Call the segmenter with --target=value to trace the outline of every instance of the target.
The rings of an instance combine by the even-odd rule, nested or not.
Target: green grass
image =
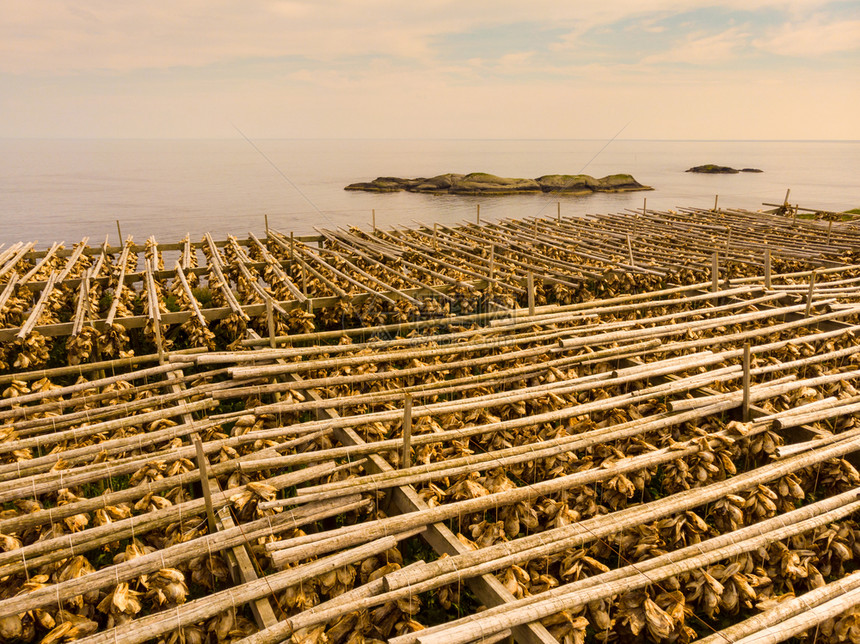
[[[200,287],[192,289],[192,293],[199,304],[200,308],[212,308],[213,304],[213,298],[211,290],[207,287]]]

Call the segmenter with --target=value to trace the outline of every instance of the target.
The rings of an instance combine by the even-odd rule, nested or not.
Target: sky
[[[791,139],[860,140],[860,0],[594,0],[590,2],[479,0],[186,0],[131,2],[109,0],[4,0],[0,29],[0,137],[165,138],[234,138],[240,132],[252,138],[609,139]]]

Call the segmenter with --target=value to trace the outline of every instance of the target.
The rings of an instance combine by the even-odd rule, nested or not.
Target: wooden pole
[[[631,238],[629,232],[626,236],[629,258],[629,263],[632,267],[634,264],[634,258]]]
[[[372,227],[375,234],[377,227],[376,226],[375,209],[372,209]]]
[[[117,218],[116,222],[119,239],[119,246],[122,247],[123,245],[123,239],[119,220]]]
[[[805,317],[809,317],[811,310],[813,298],[816,279],[816,272],[817,271],[813,270],[810,276],[810,280],[805,311]]]
[[[749,422],[750,418],[750,371],[751,367],[750,350],[750,345],[748,342],[744,344],[743,365],[743,393],[742,406],[743,422]]]
[[[535,316],[535,301],[534,278],[533,272],[529,271],[527,275],[527,286],[528,302],[529,316]]]
[[[790,188],[787,190],[784,202],[784,206],[787,208],[789,204]]]
[[[828,224],[827,236],[826,240],[826,244],[830,245],[831,241],[831,235],[833,223],[833,220],[830,220]]]
[[[438,251],[438,223],[434,223],[434,235],[433,239],[434,251]]]
[[[401,449],[400,468],[405,469],[411,467],[412,463],[411,454],[412,413],[412,404],[413,398],[411,393],[406,393],[404,400],[404,412],[402,429],[403,437],[403,443]]]
[[[292,261],[294,258],[295,245],[294,238],[294,234],[291,230],[290,235],[290,260]]]
[[[205,502],[207,515],[209,534],[215,534],[217,530],[211,496],[208,473],[208,461],[204,451],[202,442],[198,434],[193,434],[193,441],[196,448],[197,456],[197,464],[200,471],[200,480]]]
[[[647,216],[647,198],[644,198],[643,201],[643,216]]]
[[[488,271],[488,290],[491,294],[493,292],[495,267],[495,245],[493,244],[490,248],[489,262]]]
[[[712,276],[712,291],[716,293],[719,289],[718,281],[719,283],[719,260],[718,253],[714,252],[712,256],[712,265],[711,270]]]
[[[302,290],[303,295],[307,296],[307,272],[304,264],[302,261],[301,266]]]
[[[771,269],[771,252],[770,248],[765,249],[764,268],[764,284],[766,290],[772,290]]]
[[[561,221],[561,213],[560,202],[561,201],[557,202],[557,220],[560,221]]]
[[[273,307],[271,298],[266,298],[266,307],[267,325],[270,347],[274,349],[276,345],[275,338],[275,329]]]
[[[267,214],[264,214],[265,229],[266,233],[266,237],[268,240],[269,236],[269,231],[268,218]]]
[[[476,222],[479,227],[480,225],[480,204],[477,204],[476,211]]]
[[[714,211],[716,212],[720,211],[718,210],[718,206],[719,194],[715,195]]]
[[[727,227],[726,249],[726,253],[728,254],[730,250],[732,235],[732,231],[731,227]]]

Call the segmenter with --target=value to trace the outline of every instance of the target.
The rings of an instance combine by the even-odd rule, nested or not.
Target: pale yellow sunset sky
[[[0,137],[236,137],[236,126],[255,138],[609,138],[623,129],[622,138],[699,139],[860,139],[860,2],[811,0],[608,0],[588,2],[530,1],[372,1],[185,0],[140,2],[40,0],[4,0],[0,32]]]

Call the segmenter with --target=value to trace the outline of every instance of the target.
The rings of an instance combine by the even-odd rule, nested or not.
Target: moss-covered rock
[[[744,168],[740,170],[731,167],[712,164],[704,164],[706,165],[696,166],[689,169],[685,172],[713,174],[736,174],[741,172],[748,173],[759,173],[764,172],[760,169],[756,168]]]
[[[545,175],[536,179],[511,178],[476,172],[464,175],[449,173],[429,178],[410,179],[391,177],[381,177],[371,182],[349,184],[345,189],[375,192],[393,192],[403,190],[411,192],[436,194],[493,195],[550,193],[573,194],[588,194],[594,192],[617,192],[653,189],[638,183],[630,174],[616,174],[598,179],[582,174],[573,175],[563,174]]]
[[[486,173],[471,173],[466,175],[459,181],[452,185],[449,191],[454,194],[505,194],[528,193],[541,193],[541,188],[537,181],[530,179],[510,178],[500,177]]]

